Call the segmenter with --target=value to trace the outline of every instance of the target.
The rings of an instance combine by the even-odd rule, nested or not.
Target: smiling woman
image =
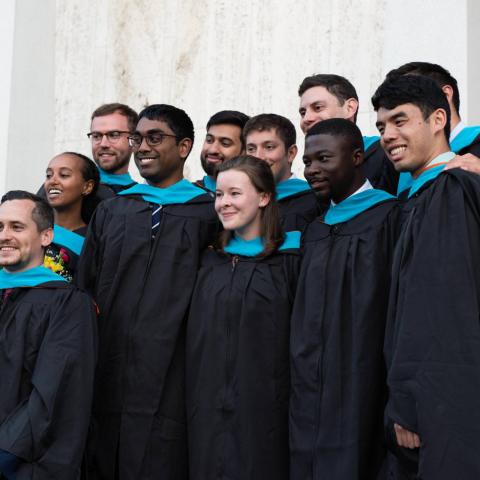
[[[222,163],[218,170],[215,207],[224,228],[217,246],[204,252],[192,299],[187,327],[187,411],[189,440],[190,480],[214,478],[220,470],[225,478],[262,478],[288,479],[288,405],[290,388],[289,355],[290,316],[300,259],[298,248],[300,232],[283,233],[280,226],[280,216],[275,197],[275,181],[271,170],[266,162],[251,156],[239,156]]]
[[[47,167],[44,187],[48,203],[54,209],[55,223],[53,243],[47,249],[45,255],[45,266],[71,281],[75,272],[76,263],[80,254],[88,223],[98,201],[95,195],[99,182],[99,173],[94,162],[82,154],[71,152],[65,152],[53,158]]]

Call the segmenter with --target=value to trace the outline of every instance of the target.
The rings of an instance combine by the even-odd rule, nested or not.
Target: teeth
[[[399,146],[390,150],[390,154],[393,155],[397,155],[402,153],[406,150],[406,146]]]
[[[15,250],[15,247],[11,247],[6,246],[2,247],[1,246],[0,250],[5,251],[11,251]]]
[[[58,194],[62,193],[62,191],[58,189],[51,189],[47,192],[50,194]]]

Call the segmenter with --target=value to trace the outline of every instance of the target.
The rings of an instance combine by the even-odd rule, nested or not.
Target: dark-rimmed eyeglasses
[[[100,132],[95,132],[97,131],[87,133],[87,136],[93,144],[98,144],[102,142],[104,136],[106,136],[108,141],[111,143],[117,143],[121,139],[123,135],[132,133],[128,131],[119,131],[115,130],[113,131],[109,131],[104,133]]]
[[[164,137],[168,137],[177,138],[177,135],[168,134],[159,131],[157,132],[148,132],[145,136],[138,133],[132,134],[128,137],[129,144],[132,148],[137,149],[141,146],[144,138],[147,144],[151,147],[157,146],[163,142]]]

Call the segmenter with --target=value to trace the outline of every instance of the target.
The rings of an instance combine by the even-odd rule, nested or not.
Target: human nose
[[[11,231],[7,225],[4,225],[3,228],[0,229],[0,241],[5,240],[9,240],[11,237]]]
[[[386,126],[385,124],[383,131],[381,135],[381,138],[384,143],[388,143],[397,138],[397,131],[395,127],[392,125],[387,124]]]
[[[210,154],[215,154],[219,153],[219,143],[218,141],[214,141],[210,143],[209,142],[207,149],[207,153]]]
[[[102,137],[99,144],[102,146],[109,146],[110,144],[107,134],[102,134]]]
[[[141,151],[143,152],[147,151],[151,151],[151,148],[148,142],[147,141],[147,136],[142,136],[140,145],[138,147],[137,151]]]

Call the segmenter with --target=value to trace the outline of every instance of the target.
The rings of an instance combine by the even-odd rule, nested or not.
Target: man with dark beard
[[[243,128],[250,117],[241,112],[229,110],[226,110],[215,113],[209,120],[206,127],[207,133],[202,147],[201,156],[201,163],[206,175],[201,179],[194,183],[204,189],[211,192],[215,192],[215,180],[214,176],[216,166],[245,152],[245,143],[242,134]]]

